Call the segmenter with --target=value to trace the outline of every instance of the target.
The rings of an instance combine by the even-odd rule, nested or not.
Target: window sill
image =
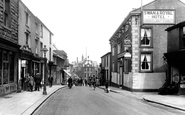
[[[152,70],[146,71],[144,71],[140,70],[140,73],[153,73],[153,71]]]
[[[139,48],[153,48],[153,46],[141,46],[141,44]]]
[[[29,28],[29,25],[27,24],[24,25]]]

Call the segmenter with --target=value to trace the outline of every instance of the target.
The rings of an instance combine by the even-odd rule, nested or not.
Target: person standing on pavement
[[[31,75],[30,78],[29,83],[30,91],[32,92],[33,91],[34,79]]]
[[[105,87],[106,92],[108,93],[109,92],[108,87],[108,80],[106,80]]]
[[[53,79],[53,77],[51,75],[48,79],[50,87],[52,87]]]
[[[35,77],[35,92],[36,90],[39,91],[40,89],[41,77],[39,73],[37,73]]]

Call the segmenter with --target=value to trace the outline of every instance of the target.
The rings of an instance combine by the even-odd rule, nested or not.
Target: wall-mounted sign
[[[129,39],[125,39],[124,42],[125,45],[130,45],[131,44],[131,40]]]
[[[142,14],[143,22],[143,24],[174,24],[175,22],[175,10],[159,9],[160,10],[147,9],[149,10],[144,10]]]

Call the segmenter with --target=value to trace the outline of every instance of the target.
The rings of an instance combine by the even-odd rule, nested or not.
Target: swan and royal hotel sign
[[[142,16],[143,24],[175,24],[175,10],[161,9],[156,9],[158,10],[154,9],[145,9],[144,11],[143,9]]]

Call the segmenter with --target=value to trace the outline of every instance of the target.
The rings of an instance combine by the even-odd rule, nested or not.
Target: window
[[[35,23],[36,25],[36,33],[38,36],[39,32],[39,26],[37,22]]]
[[[123,27],[122,26],[121,32],[124,33],[125,32],[125,28]]]
[[[112,63],[112,72],[115,72],[114,65],[114,63]]]
[[[141,34],[140,45],[143,47],[148,47],[152,46],[152,29],[150,28],[142,28],[141,30]]]
[[[43,26],[41,24],[40,32],[40,36],[43,37]]]
[[[6,27],[10,27],[11,23],[10,25],[10,0],[4,0],[4,24]]]
[[[50,45],[51,44],[52,36],[51,32],[49,38],[50,41]]]
[[[9,65],[8,60],[8,53],[9,52],[5,51],[3,53],[3,84],[8,84],[8,72],[9,74],[8,69]]]
[[[129,25],[127,23],[125,26],[125,32],[127,32],[129,28]]]
[[[29,28],[29,13],[27,12],[25,12],[26,20],[26,24]]]
[[[26,46],[27,44],[30,48],[31,43],[30,45],[30,34],[26,32],[25,31],[26,41]]]
[[[115,53],[114,52],[115,49],[113,45],[112,50],[112,55],[113,57]]]
[[[38,54],[38,41],[39,40],[35,39],[35,53]]]
[[[12,52],[11,51],[9,57],[10,61],[9,59],[10,65],[10,76],[9,80],[11,83],[14,82],[14,53]]]
[[[121,53],[121,43],[119,43],[117,49],[118,47],[118,54]]]
[[[143,71],[144,72],[148,71],[152,71],[152,53],[150,52],[146,52],[148,53],[141,53],[140,58],[140,67],[141,73]]]
[[[40,42],[40,49],[41,51],[43,47],[43,43],[41,42]],[[40,54],[42,58],[43,56],[43,54],[40,50]]]

